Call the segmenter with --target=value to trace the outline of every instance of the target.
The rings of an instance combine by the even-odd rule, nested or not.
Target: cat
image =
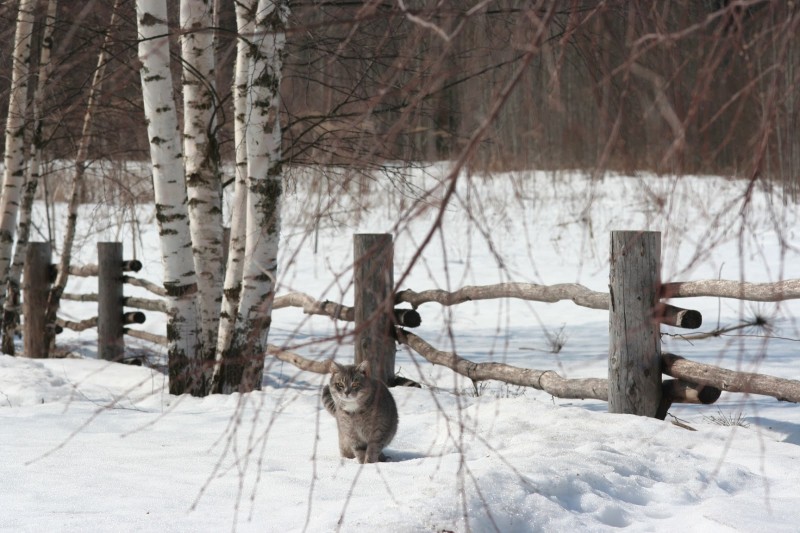
[[[384,383],[368,376],[368,361],[364,361],[358,365],[341,365],[331,360],[330,371],[331,375],[329,384],[324,387],[322,393],[322,400],[326,410],[336,418],[338,428],[340,455],[346,458],[356,458],[362,464],[390,460],[381,451],[390,443],[396,432],[398,425],[398,415],[396,405],[391,393]]]

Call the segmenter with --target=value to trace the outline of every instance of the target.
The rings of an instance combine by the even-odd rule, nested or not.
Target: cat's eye
[[[343,390],[343,385],[340,383],[336,383],[335,386],[336,390],[340,391]]]
[[[351,389],[354,390],[358,390],[360,387],[360,383],[358,382],[353,382],[351,386]]]

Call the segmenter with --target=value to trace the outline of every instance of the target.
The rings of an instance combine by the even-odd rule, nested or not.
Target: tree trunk
[[[198,395],[205,391],[202,363],[198,354],[199,334],[198,311],[196,303],[197,287],[187,209],[187,195],[177,117],[173,95],[173,86],[169,62],[169,49],[166,5],[164,0],[136,0],[139,37],[139,58],[142,64],[141,74],[144,108],[148,127],[156,209],[164,271],[164,286],[167,292],[167,305],[168,323],[167,328],[170,389],[171,394],[191,393]]]
[[[274,3],[268,0],[260,0],[255,19],[254,43],[250,65],[251,87],[249,93],[251,113],[247,125],[248,187],[246,237],[242,290],[237,320],[229,354],[221,370],[221,390],[226,393],[235,391],[246,392],[260,388],[276,280],[280,227],[280,214],[282,190],[280,103],[280,87],[285,40],[285,28],[289,10],[285,0]]]
[[[254,31],[256,0],[248,0],[236,3],[237,30],[239,37],[237,44],[237,57],[234,74],[234,85],[233,89],[234,107],[235,176],[229,249],[225,274],[222,305],[220,316],[217,344],[215,376],[215,388],[218,387],[223,364],[234,356],[230,351],[241,293],[246,237],[247,175],[247,143],[246,139],[247,119],[250,115],[248,104],[248,89],[250,38]]]
[[[215,115],[218,104],[215,97],[215,78],[214,37],[211,4],[204,0],[180,0],[181,47],[183,70],[184,133],[183,140],[191,235],[199,295],[202,353],[204,363],[204,382],[210,386],[218,331],[222,290],[222,240],[223,236],[221,186],[219,167],[219,154],[216,139]]]
[[[20,284],[30,233],[31,212],[40,176],[40,169],[45,136],[43,132],[44,126],[42,112],[46,88],[48,84],[51,70],[51,56],[57,6],[57,0],[49,0],[41,37],[37,85],[34,93],[32,110],[33,118],[33,136],[25,186],[20,209],[17,231],[17,240],[13,260],[8,277],[7,293],[3,309],[3,352],[14,355],[14,334],[19,323],[20,303]]]
[[[11,263],[17,222],[18,209],[25,181],[25,143],[24,136],[27,107],[26,103],[28,90],[31,35],[33,29],[35,0],[20,0],[17,13],[16,31],[13,46],[11,80],[8,114],[6,123],[4,160],[5,166],[2,194],[0,201],[0,307],[4,306],[9,268]]]

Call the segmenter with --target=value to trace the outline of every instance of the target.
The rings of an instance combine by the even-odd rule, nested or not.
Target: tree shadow
[[[762,417],[754,417],[752,421],[760,426],[768,428],[771,430],[785,435],[781,442],[800,445],[800,424],[796,423]]]
[[[417,459],[422,459],[428,457],[428,455],[417,452],[409,451],[389,450],[385,450],[384,452],[388,459],[386,462],[391,463],[403,462],[412,460]]]

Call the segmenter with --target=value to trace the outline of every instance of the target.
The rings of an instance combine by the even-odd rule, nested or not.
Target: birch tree
[[[215,374],[219,380],[222,361],[231,358],[230,348],[240,298],[245,249],[246,233],[247,172],[247,151],[246,132],[249,113],[248,109],[250,41],[254,31],[255,12],[258,0],[243,0],[235,4],[238,36],[233,86],[235,162],[235,177],[232,210],[230,243],[225,275],[222,305],[220,315]]]
[[[230,348],[222,361],[219,389],[223,392],[239,391],[244,392],[260,389],[276,279],[280,228],[280,213],[282,190],[280,100],[280,86],[286,37],[285,32],[289,9],[287,0],[260,0],[255,15],[253,42],[250,53],[250,87],[246,133],[248,172],[245,249],[241,296]]]
[[[30,235],[31,211],[38,185],[44,145],[44,122],[42,113],[45,94],[52,68],[51,56],[52,54],[57,6],[57,0],[49,0],[43,26],[40,48],[38,72],[32,107],[33,131],[24,191],[20,209],[14,258],[8,276],[7,292],[3,312],[3,352],[14,355],[14,333],[19,320],[20,306],[19,296],[20,292],[20,281]]]
[[[201,320],[202,358],[210,363],[204,365],[204,382],[210,382],[218,329],[222,291],[222,246],[223,232],[218,148],[215,137],[215,115],[218,104],[214,85],[215,71],[213,19],[213,4],[207,0],[181,0],[180,9],[183,100],[184,108],[183,146],[188,196],[188,209],[195,268],[197,275]]]
[[[197,289],[187,207],[188,202],[179,129],[175,104],[172,93],[173,87],[170,69],[166,0],[137,0],[136,4],[143,101],[150,145],[156,213],[159,230],[165,288],[167,292],[168,321],[167,330],[170,392],[177,395],[186,392],[198,395],[203,394],[205,387],[200,350],[199,314],[196,303]]]
[[[11,85],[9,99],[9,106],[5,134],[5,150],[4,154],[5,168],[2,193],[0,201],[0,290],[0,305],[5,303],[7,278],[12,257],[14,240],[16,231],[18,210],[25,181],[26,150],[24,136],[27,107],[26,103],[29,79],[29,69],[31,49],[31,37],[34,21],[35,0],[20,0],[17,16],[12,58]]]

